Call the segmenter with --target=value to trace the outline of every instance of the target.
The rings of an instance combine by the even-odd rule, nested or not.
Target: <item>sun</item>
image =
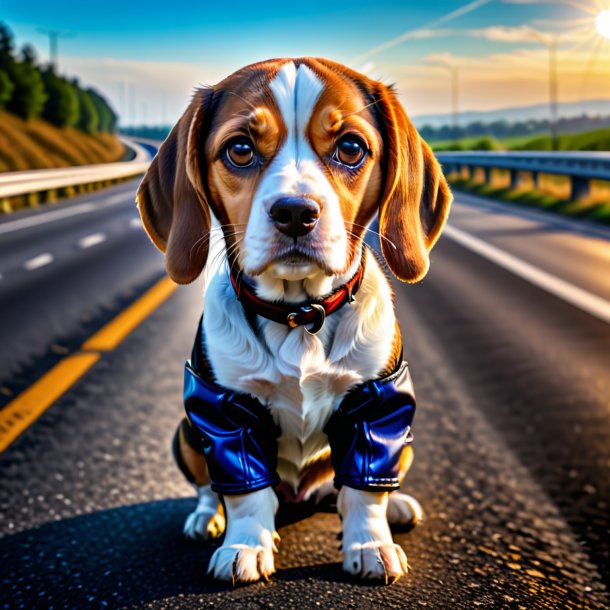
[[[610,39],[610,9],[601,11],[597,16],[595,25],[598,32],[606,39]]]

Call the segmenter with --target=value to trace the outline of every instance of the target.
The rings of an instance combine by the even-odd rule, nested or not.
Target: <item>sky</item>
[[[310,55],[327,57],[351,66],[385,82],[394,83],[410,116],[451,113],[451,65],[458,68],[458,101],[460,110],[487,110],[548,102],[548,36],[555,35],[558,41],[559,93],[560,102],[579,102],[586,99],[610,99],[610,42],[595,32],[595,16],[601,9],[610,9],[610,0],[476,0],[394,1],[332,0],[295,3],[273,0],[260,3],[238,0],[142,2],[107,0],[103,3],[29,0],[0,1],[0,19],[13,30],[18,46],[31,42],[43,63],[49,60],[48,38],[41,30],[58,30],[64,34],[59,40],[59,71],[99,89],[120,113],[123,124],[172,124],[179,118],[198,84],[212,84],[244,65],[267,58]]]

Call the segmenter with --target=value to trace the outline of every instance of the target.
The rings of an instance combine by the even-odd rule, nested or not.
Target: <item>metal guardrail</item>
[[[151,162],[151,155],[149,151],[132,140],[122,138],[123,142],[136,152],[135,158],[130,161],[58,168],[10,172],[0,173],[0,199],[7,198],[75,186],[134,176],[145,172]]]
[[[512,188],[518,187],[521,179],[520,172],[530,172],[536,185],[539,174],[550,174],[568,176],[571,182],[571,199],[577,199],[589,194],[591,180],[610,181],[610,152],[578,152],[498,151],[483,152],[479,151],[469,151],[467,152],[440,152],[436,155],[446,172],[484,168],[487,182],[489,181],[491,169],[504,169],[510,171]]]

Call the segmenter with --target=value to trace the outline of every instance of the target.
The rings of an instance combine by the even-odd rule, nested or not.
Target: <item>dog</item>
[[[343,569],[356,577],[392,583],[408,571],[404,550],[393,542],[390,526],[412,526],[423,518],[417,500],[396,490],[411,465],[410,428],[415,403],[393,307],[393,293],[379,257],[365,251],[364,236],[377,215],[382,257],[395,277],[404,282],[419,282],[428,271],[430,250],[440,236],[453,199],[439,164],[406,115],[393,89],[338,63],[319,58],[273,59],[242,68],[216,85],[198,89],[186,111],[158,151],[137,191],[137,203],[147,234],[165,255],[167,273],[177,284],[191,283],[204,271],[204,312],[191,358],[185,369],[185,401],[188,417],[180,423],[173,443],[177,463],[199,494],[197,508],[185,521],[186,536],[210,540],[225,534],[208,567],[215,578],[241,584],[266,579],[274,572],[274,556],[279,540],[274,521],[279,504],[322,503],[334,493],[342,525]]]

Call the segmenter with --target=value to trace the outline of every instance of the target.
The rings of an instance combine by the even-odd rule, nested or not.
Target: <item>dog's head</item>
[[[410,122],[391,88],[341,65],[324,59],[305,58],[272,60],[243,68],[217,85],[198,90],[191,103],[158,152],[140,186],[137,199],[144,225],[153,242],[165,253],[168,273],[178,283],[189,283],[201,273],[208,256],[211,213],[218,219],[225,237],[229,259],[253,277],[266,274],[283,279],[302,279],[316,274],[339,275],[352,268],[368,224],[378,212],[382,252],[392,272],[402,281],[415,282],[426,274],[429,264],[428,253],[441,233],[452,197],[435,157]]]

